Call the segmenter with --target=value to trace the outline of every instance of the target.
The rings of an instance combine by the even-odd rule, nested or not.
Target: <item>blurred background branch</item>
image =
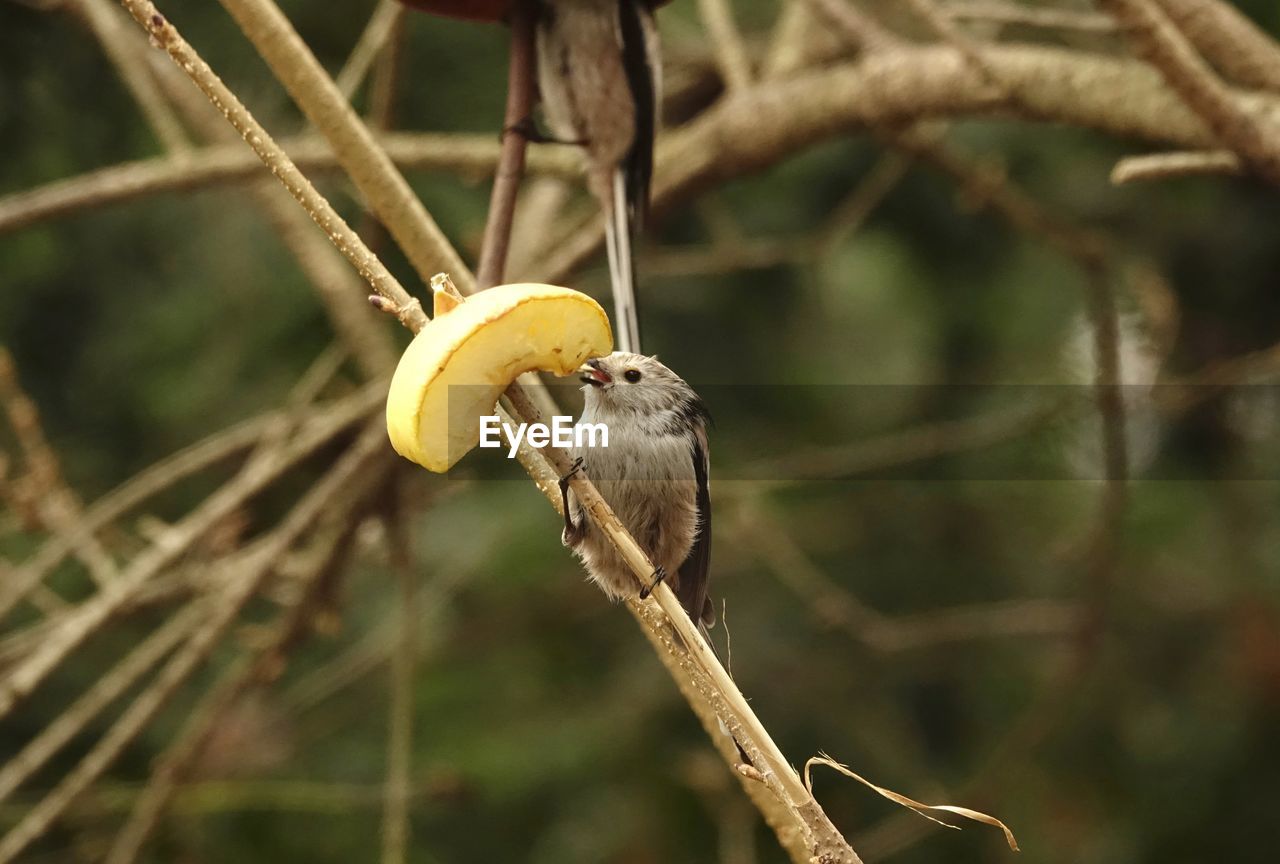
[[[1246,851],[1257,796],[1240,777],[1268,775],[1280,664],[1274,488],[1277,359],[1268,177],[1280,126],[1275,12],[1267,4],[1188,0],[1092,4],[702,0],[662,7],[668,59],[653,231],[639,259],[652,343],[713,402],[716,506],[728,515],[714,555],[740,684],[793,758],[824,748],[895,789],[982,806],[1013,822],[1033,858]],[[387,457],[378,415],[398,337],[364,307],[360,282],[184,79],[107,0],[0,6],[1,79],[14,105],[0,179],[0,272],[9,290],[1,317],[0,664],[2,858],[364,858],[381,830],[385,860],[496,856],[535,860],[782,860],[717,760],[711,760],[666,681],[564,556],[545,508],[501,466],[472,460],[439,485]],[[174,10],[299,167],[384,262],[389,286],[446,269],[468,290],[463,261],[477,260],[499,146],[508,41],[504,30],[408,14],[395,2],[296,13],[311,65],[267,45],[293,39],[262,3],[227,1],[316,127],[281,102],[216,8]],[[505,278],[556,280],[599,291],[602,227],[583,203],[573,149],[531,146]],[[940,838],[917,816],[869,811],[861,792],[824,783],[823,809],[852,835],[862,857],[930,860],[982,835]],[[407,572],[397,532],[413,536],[417,608],[398,602]],[[740,758],[707,715],[699,717],[731,763]],[[999,396],[1007,382],[1034,382],[1016,405]]]

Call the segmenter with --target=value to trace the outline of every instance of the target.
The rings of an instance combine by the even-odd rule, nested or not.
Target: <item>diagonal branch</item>
[[[1189,38],[1204,57],[1216,66],[1229,78],[1248,87],[1280,92],[1280,45],[1236,8],[1223,0],[1158,0],[1159,5],[1185,35]]]
[[[1125,27],[1138,52],[1160,71],[1167,83],[1211,130],[1220,142],[1237,153],[1270,183],[1280,184],[1280,127],[1262,122],[1242,106],[1228,87],[1218,77],[1176,25],[1150,0],[1099,0]]]

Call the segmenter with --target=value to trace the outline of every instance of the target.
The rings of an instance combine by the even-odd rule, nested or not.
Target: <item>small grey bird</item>
[[[638,352],[640,345],[632,249],[648,205],[659,100],[661,58],[653,10],[660,0],[540,0],[536,26],[538,80],[545,116],[552,133],[563,141],[582,144],[587,154],[587,185],[606,213],[606,241],[615,308],[614,313],[619,349]]]
[[[575,471],[581,466],[656,568],[653,583],[641,592],[642,598],[665,578],[694,622],[705,630],[715,623],[714,608],[708,593],[711,528],[707,426],[709,416],[701,399],[686,382],[655,358],[626,352],[616,352],[583,365],[585,407],[579,423],[604,423],[608,429],[608,445],[574,449]],[[613,599],[629,595],[635,588],[633,573],[606,538],[590,523],[568,487],[568,476],[559,483],[564,499],[565,525],[561,540],[583,561],[591,578]]]

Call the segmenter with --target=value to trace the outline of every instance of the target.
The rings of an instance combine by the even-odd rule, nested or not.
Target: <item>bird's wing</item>
[[[709,492],[709,452],[705,429],[699,426],[695,433],[692,457],[697,487],[696,498],[698,521],[698,531],[691,551],[680,567],[677,594],[682,605],[698,623],[705,627],[712,627],[715,622],[715,611],[709,595],[709,567],[711,547],[711,504]]]

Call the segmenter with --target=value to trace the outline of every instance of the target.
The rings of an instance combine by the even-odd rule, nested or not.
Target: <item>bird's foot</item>
[[[660,566],[653,572],[651,577],[652,581],[651,584],[641,589],[639,596],[641,600],[647,599],[651,594],[666,578],[667,574],[664,568]]]
[[[564,521],[564,527],[562,533],[562,544],[570,548],[576,547],[581,541],[585,532],[584,526],[580,523],[574,523],[568,492],[571,478],[584,469],[584,461],[582,457],[577,457],[573,463],[569,471],[559,479],[559,487],[561,492]]]

